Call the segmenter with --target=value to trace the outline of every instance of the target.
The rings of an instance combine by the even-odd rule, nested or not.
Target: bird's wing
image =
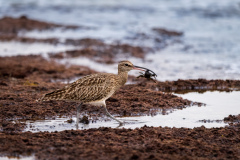
[[[68,100],[72,100],[84,102],[90,102],[100,100],[106,97],[110,94],[113,93],[114,87],[114,74],[96,74],[92,75],[86,76],[80,79],[64,88],[65,90],[65,94],[62,99]]]

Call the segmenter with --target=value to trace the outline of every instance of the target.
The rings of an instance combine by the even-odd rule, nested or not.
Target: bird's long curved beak
[[[134,71],[135,70],[139,70],[144,71],[149,70],[146,68],[137,66],[133,66]]]

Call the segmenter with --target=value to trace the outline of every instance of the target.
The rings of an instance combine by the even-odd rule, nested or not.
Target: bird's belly
[[[86,103],[89,104],[96,106],[103,106],[105,104],[105,100],[100,100],[102,101],[96,101]]]
[[[114,94],[115,90],[112,90],[112,91],[108,93],[105,97],[100,100],[92,101],[93,102],[89,102],[87,103],[93,105],[97,106],[101,106],[105,105],[105,101],[109,98]]]

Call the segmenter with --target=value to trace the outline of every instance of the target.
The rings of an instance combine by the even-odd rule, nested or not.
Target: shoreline
[[[33,159],[75,159],[79,158],[84,159],[240,159],[239,149],[240,121],[239,112],[234,115],[230,115],[222,120],[230,124],[226,127],[214,128],[197,127],[192,129],[186,128],[154,127],[146,126],[134,129],[121,129],[102,127],[96,129],[76,130],[70,130],[50,132],[24,132],[26,125],[26,120],[53,119],[60,115],[71,116],[76,114],[76,102],[71,102],[57,101],[43,102],[39,103],[35,101],[44,94],[67,85],[60,80],[66,81],[90,74],[97,73],[96,71],[84,66],[74,65],[65,66],[56,62],[56,59],[72,58],[81,56],[91,58],[98,62],[109,64],[115,63],[115,60],[118,55],[123,53],[126,57],[130,56],[137,57],[144,59],[145,55],[155,49],[146,48],[139,46],[132,46],[128,44],[107,44],[100,40],[94,39],[80,39],[76,40],[70,39],[64,43],[77,46],[81,45],[83,49],[67,51],[66,53],[48,53],[49,57],[49,61],[38,55],[0,57],[0,158],[4,156],[15,156],[17,157],[33,155]],[[189,106],[193,103],[202,107],[202,102],[193,102],[175,95],[172,93],[179,93],[217,91],[230,92],[234,89],[240,92],[240,80],[217,80],[195,79],[168,81],[158,81],[156,83],[132,76],[129,76],[129,81],[134,84],[126,85],[107,100],[107,106],[110,113],[119,116],[154,115],[158,114],[156,109],[182,109]],[[14,22],[13,28],[9,28],[10,23],[0,30],[0,41],[7,41],[15,40],[28,44],[34,42],[40,42],[54,44],[60,43],[59,39],[34,39],[18,36],[18,32],[23,29],[30,30],[38,29],[41,30],[57,27],[62,27],[66,29],[75,29],[79,26],[65,26],[30,20],[26,17],[21,17],[17,19],[4,19]],[[95,121],[97,121],[105,118],[104,111],[98,107],[85,105],[80,109]],[[167,37],[171,34],[181,36],[183,33],[155,28],[155,31]],[[28,25],[21,25],[22,21]],[[36,25],[34,28],[31,23]]]

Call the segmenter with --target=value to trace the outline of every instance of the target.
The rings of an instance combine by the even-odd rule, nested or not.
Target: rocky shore
[[[52,24],[29,19],[25,16],[18,18],[7,17],[0,19],[0,41],[17,41],[25,43],[31,43],[36,42],[56,44],[61,43],[71,45],[82,46],[82,49],[69,51],[62,53],[49,53],[48,61],[39,55],[16,56],[10,57],[0,57],[0,156],[25,156],[34,155],[36,159],[154,159],[240,159],[240,116],[236,114],[222,119],[230,125],[219,128],[205,128],[204,126],[191,129],[185,128],[152,127],[146,126],[141,128],[133,129],[102,128],[83,130],[67,130],[59,132],[25,132],[26,120],[53,119],[59,115],[70,116],[76,114],[76,102],[55,101],[45,102],[35,102],[44,94],[65,86],[70,80],[98,72],[84,66],[72,65],[66,66],[55,61],[58,59],[63,59],[69,57],[77,57],[82,56],[91,58],[98,62],[103,62],[107,64],[114,63],[118,54],[127,54],[134,57],[144,58],[145,54],[152,49],[136,46],[132,46],[128,44],[107,44],[100,40],[94,39],[81,39],[75,40],[71,39],[61,42],[57,39],[40,39],[28,38],[19,36],[19,31],[36,29],[41,30],[56,28],[60,27],[64,29],[78,29],[82,26],[66,26],[58,24]],[[202,102],[194,102],[177,96],[171,93],[185,93],[195,91],[201,92],[218,90],[221,91],[230,92],[232,88],[239,91],[240,85],[240,80],[209,80],[203,79],[168,81],[158,81],[155,83],[146,79],[129,76],[129,80],[133,83],[123,87],[110,98],[106,101],[109,112],[118,116],[156,115],[158,110],[182,109],[193,104],[201,106]],[[100,107],[85,105],[80,109],[95,121],[106,118],[103,109]],[[154,27],[154,31],[165,36],[180,36],[184,33],[172,32]]]

